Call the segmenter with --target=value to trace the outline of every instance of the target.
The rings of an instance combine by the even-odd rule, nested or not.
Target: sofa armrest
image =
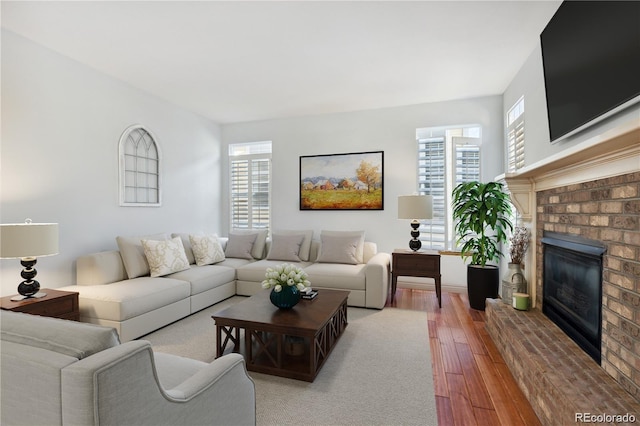
[[[365,267],[366,291],[366,295],[365,306],[369,308],[374,308],[381,309],[385,306],[388,294],[390,274],[391,254],[380,252],[370,258]]]

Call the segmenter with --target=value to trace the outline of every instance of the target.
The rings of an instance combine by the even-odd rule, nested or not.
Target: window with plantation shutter
[[[451,216],[451,192],[457,183],[480,180],[480,126],[469,126],[467,127],[449,128],[441,127],[417,129],[418,159],[418,193],[422,195],[433,195],[433,218],[421,221],[420,238],[424,247],[441,250],[456,250],[453,223]]]
[[[507,170],[510,172],[514,172],[523,167],[525,159],[524,146],[525,141],[524,116],[524,97],[521,97],[509,110],[507,114],[507,139],[508,161]]]
[[[245,228],[268,229],[270,225],[270,199],[271,165],[271,142],[258,142],[254,143],[232,144],[229,147],[230,167],[230,219],[232,229]]]

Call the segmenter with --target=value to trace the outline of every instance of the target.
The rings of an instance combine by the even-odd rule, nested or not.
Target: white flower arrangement
[[[265,278],[261,284],[263,289],[273,288],[273,291],[278,292],[282,291],[283,286],[296,286],[298,290],[302,290],[306,287],[310,286],[307,273],[300,268],[291,264],[285,263],[274,267],[275,268],[267,268]]]

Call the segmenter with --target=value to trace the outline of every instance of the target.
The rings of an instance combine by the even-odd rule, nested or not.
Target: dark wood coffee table
[[[293,309],[281,310],[272,305],[269,298],[270,290],[264,290],[249,298],[212,315],[216,325],[217,357],[224,355],[227,345],[232,343],[234,352],[243,352],[248,370],[268,374],[312,382],[315,378],[347,325],[347,303],[348,291],[321,289],[314,300],[301,300]],[[240,337],[240,329],[244,330],[244,342]]]

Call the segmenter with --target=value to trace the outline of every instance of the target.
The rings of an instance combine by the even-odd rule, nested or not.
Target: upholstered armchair
[[[255,425],[255,386],[245,370],[244,358],[237,354],[230,354],[208,363],[162,353],[154,353],[148,341],[132,341],[120,344],[116,332],[112,328],[5,311],[1,311],[1,421],[3,425],[24,424],[73,425]]]

